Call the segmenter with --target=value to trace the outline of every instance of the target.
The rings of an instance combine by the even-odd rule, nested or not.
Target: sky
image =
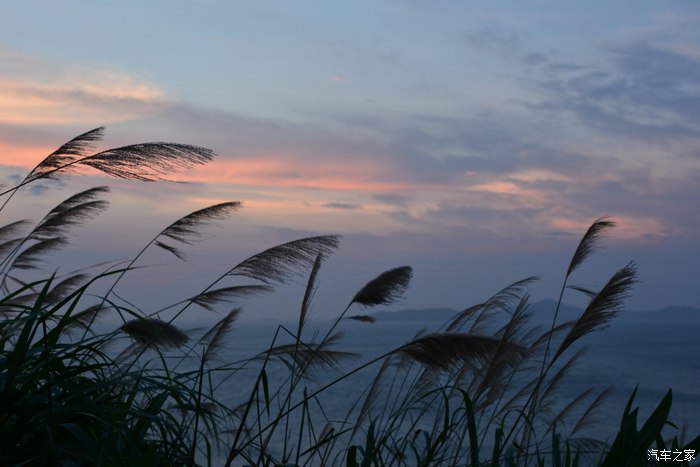
[[[401,0],[363,1],[254,1],[192,0],[96,2],[2,1],[0,30],[0,183],[11,186],[54,149],[78,134],[100,126],[108,128],[101,149],[155,140],[207,146],[217,153],[215,162],[170,176],[175,182],[140,183],[119,181],[94,173],[66,178],[57,183],[25,189],[0,214],[3,224],[23,217],[40,218],[46,210],[78,190],[94,185],[110,185],[110,210],[74,233],[75,239],[47,270],[130,258],[161,229],[188,212],[222,201],[243,201],[243,208],[228,220],[214,224],[197,244],[187,247],[188,264],[160,252],[149,252],[122,292],[144,307],[194,294],[240,260],[276,244],[311,235],[341,234],[341,246],[324,265],[313,311],[320,317],[336,316],[364,283],[386,269],[406,264],[414,267],[413,285],[396,308],[465,307],[484,300],[505,285],[533,274],[542,278],[532,289],[533,299],[557,297],[570,258],[582,234],[593,221],[607,215],[618,224],[603,241],[604,248],[571,278],[574,283],[597,288],[629,261],[637,262],[639,277],[627,307],[642,310],[674,305],[699,306],[700,208],[700,4],[694,1],[484,2]],[[271,319],[298,314],[305,279],[300,277],[273,297],[245,302],[249,315]],[[580,303],[573,291],[564,301]]]

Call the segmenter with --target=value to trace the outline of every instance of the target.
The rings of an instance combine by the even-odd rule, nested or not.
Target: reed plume
[[[68,332],[78,329],[89,330],[89,328],[99,317],[103,313],[110,308],[96,304],[88,307],[72,315],[70,323],[67,324],[65,330]]]
[[[631,288],[637,281],[636,266],[631,261],[628,265],[617,271],[589,303],[585,310],[571,328],[560,345],[552,360],[554,361],[570,346],[581,337],[595,330],[605,327],[613,317],[622,311],[624,301],[629,295]]]
[[[104,127],[100,127],[75,137],[63,145],[44,159],[17,185],[0,193],[0,196],[10,193],[0,207],[1,211],[20,188],[39,179],[52,179],[62,174],[73,172],[80,167],[88,167],[93,168],[113,177],[130,180],[149,181],[163,180],[164,175],[209,162],[213,159],[214,153],[209,149],[197,146],[172,143],[158,142],[129,145],[91,154],[96,142],[100,141],[104,133]]]
[[[412,268],[409,266],[402,266],[384,272],[369,282],[361,289],[356,293],[351,302],[366,306],[387,305],[392,303],[402,296],[407,288],[412,277]]]
[[[572,436],[581,431],[587,427],[595,424],[595,414],[602,409],[602,404],[612,393],[612,387],[607,387],[599,393],[589,405],[574,425],[571,431]]]
[[[209,311],[215,311],[218,304],[223,303],[234,303],[237,298],[253,296],[269,292],[274,289],[267,285],[241,285],[239,286],[232,286],[209,290],[198,294],[190,299],[191,302],[204,308]]]
[[[319,343],[307,343],[299,341],[289,344],[284,344],[276,346],[258,355],[258,359],[264,359],[272,357],[283,363],[291,372],[295,372],[298,376],[307,375],[315,369],[324,370],[337,368],[337,364],[341,361],[347,359],[356,358],[358,355],[352,352],[332,350],[329,348],[336,344],[342,337],[342,333],[336,333]]]
[[[353,428],[352,436],[360,429],[370,412],[371,408],[380,392],[385,373],[392,364],[392,357],[391,355],[384,358],[380,367],[370,385],[359,412]]]
[[[14,269],[38,269],[41,261],[46,254],[65,246],[68,242],[68,229],[80,224],[106,209],[110,203],[99,198],[110,190],[106,187],[94,187],[73,195],[50,210],[38,224],[25,237],[13,239],[3,244],[0,248],[11,248],[10,252],[0,261],[2,268],[2,284],[4,288],[9,272]],[[4,227],[6,234],[13,232],[25,226],[28,221],[19,221]]]
[[[28,228],[31,223],[28,219],[22,219],[0,227],[0,244],[0,255],[4,254],[15,249],[23,239],[25,237],[17,237],[9,239],[5,239],[9,236],[13,235],[19,231]]]
[[[204,365],[216,356],[217,353],[223,348],[225,339],[229,334],[233,324],[238,318],[241,312],[241,308],[236,308],[231,311],[222,319],[213,326],[199,340],[197,344],[207,346],[202,356],[202,365]]]
[[[166,349],[178,348],[188,342],[189,338],[187,334],[171,323],[166,322],[155,318],[139,318],[125,322],[119,329],[130,337],[142,348],[148,348],[152,347]]]
[[[162,236],[189,245],[201,236],[200,229],[204,227],[211,222],[221,219],[240,208],[241,202],[233,201],[213,205],[190,213],[175,221],[162,230],[145,245],[130,261],[114,281],[104,296],[103,303],[113,294],[116,287],[126,273],[131,270],[140,257],[146,252],[152,244],[171,253],[181,260],[185,260],[185,256],[181,249],[160,240]],[[204,293],[190,299],[188,305],[199,301],[200,305],[206,308],[211,307],[215,302],[231,296],[240,291],[240,295],[262,292],[261,288],[245,290],[241,289],[224,291],[220,289],[200,298]]]
[[[437,370],[450,370],[456,363],[460,364],[474,360],[487,361],[499,348],[502,344],[501,339],[489,336],[474,335],[459,333],[434,333],[419,337],[400,347],[397,351],[429,368]],[[514,354],[525,353],[525,349],[518,345],[510,343],[507,351]]]
[[[25,181],[43,178],[53,178],[58,174],[55,172],[62,169],[67,171],[71,169],[74,162],[88,156],[90,152],[96,148],[96,143],[100,141],[104,135],[105,127],[100,127],[82,134],[65,143],[44,159],[33,169],[25,179]],[[24,182],[19,185],[26,184]]]
[[[191,213],[177,220],[161,231],[152,242],[157,246],[173,254],[177,257],[184,260],[184,253],[178,248],[163,242],[160,238],[165,237],[190,246],[197,239],[201,237],[201,229],[211,222],[223,219],[240,208],[243,204],[237,201],[232,201],[209,206]]]
[[[570,276],[572,272],[582,264],[595,250],[599,239],[606,230],[615,226],[615,223],[603,217],[596,220],[588,229],[582,238],[571,260],[567,270],[566,277]]]
[[[268,284],[275,283],[284,283],[291,276],[298,276],[304,272],[300,267],[313,266],[319,253],[325,256],[330,254],[338,246],[339,236],[335,235],[324,235],[299,239],[270,248],[243,261],[229,271],[228,275],[247,277]]]
[[[212,161],[215,154],[209,149],[197,146],[160,142],[129,145],[108,150],[76,160],[72,164],[84,165],[94,168],[114,177],[129,180],[150,181],[165,180],[161,176],[176,172]]]
[[[372,323],[376,322],[376,318],[374,316],[368,315],[352,315],[354,316],[349,316],[344,319],[347,319],[361,322],[365,322]]]
[[[68,243],[66,239],[62,237],[56,237],[43,239],[26,248],[19,253],[11,264],[10,269],[37,269],[39,268],[38,264],[47,253],[57,250],[64,246]]]
[[[78,273],[70,275],[56,284],[47,294],[45,300],[49,304],[54,304],[63,300],[72,293],[90,280],[90,275],[83,273]]]
[[[479,326],[485,317],[491,312],[500,310],[505,312],[514,303],[520,300],[525,292],[527,286],[540,279],[538,276],[531,276],[526,278],[519,280],[505,287],[493,295],[486,301],[482,303],[468,307],[456,315],[449,323],[446,328],[446,332],[456,332],[463,328],[469,320],[473,320],[469,332],[480,332]]]

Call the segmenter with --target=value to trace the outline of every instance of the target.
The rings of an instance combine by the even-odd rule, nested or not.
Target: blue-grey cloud
[[[476,50],[484,52],[495,52],[507,56],[517,53],[522,48],[522,42],[520,37],[516,32],[509,30],[497,23],[490,22],[483,24],[477,28],[471,29],[464,33],[464,42],[470,47]]]
[[[330,203],[326,203],[322,206],[324,207],[334,209],[350,210],[354,210],[361,209],[362,205],[361,204],[347,203],[336,202],[332,202]]]
[[[609,67],[593,69],[588,66],[569,64],[564,67],[549,67],[550,75],[539,83],[543,99],[532,107],[533,112],[569,113],[575,115],[582,123],[602,132],[617,136],[644,140],[654,144],[671,142],[678,138],[699,138],[700,133],[700,90],[697,85],[700,80],[700,58],[685,55],[649,41],[642,41],[605,49],[610,60]]]
[[[529,53],[522,58],[521,61],[524,65],[529,66],[534,66],[544,64],[549,60],[545,54],[537,52],[533,53]]]

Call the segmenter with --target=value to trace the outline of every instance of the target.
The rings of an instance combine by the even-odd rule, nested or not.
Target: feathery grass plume
[[[224,341],[230,332],[233,324],[237,319],[241,312],[241,308],[235,308],[230,312],[221,320],[217,323],[199,339],[198,344],[207,346],[202,357],[203,365],[215,357],[216,353],[222,349],[224,344]]]
[[[473,397],[474,404],[478,406],[487,406],[501,397],[510,384],[513,373],[518,365],[522,363],[523,359],[531,355],[530,351],[514,352],[510,351],[510,345],[514,344],[519,345],[519,337],[530,315],[529,306],[529,295],[525,294],[521,299],[508,322],[502,329],[495,333],[494,337],[500,338],[500,343],[482,370],[473,381],[478,382]]]
[[[574,426],[570,433],[571,437],[588,426],[595,424],[595,418],[598,412],[601,408],[603,402],[609,397],[613,390],[612,387],[608,387],[600,392],[584,412]]]
[[[570,276],[573,271],[584,262],[586,258],[590,256],[595,251],[597,242],[602,234],[609,228],[614,227],[615,223],[603,217],[596,220],[589,228],[582,238],[572,258],[566,274],[566,277]]]
[[[531,310],[530,299],[529,293],[524,293],[515,307],[506,323],[493,334],[496,336],[508,341],[513,340],[527,341],[527,336],[531,333],[531,329],[526,329],[526,326],[531,319],[533,314]]]
[[[65,331],[69,332],[76,329],[82,329],[87,330],[91,324],[97,320],[101,314],[102,314],[111,307],[106,307],[98,304],[94,304],[83,310],[73,314],[70,321],[65,327]]]
[[[243,205],[237,201],[232,201],[209,206],[191,213],[174,222],[163,230],[156,238],[166,237],[179,242],[190,245],[197,239],[201,237],[201,228],[212,221],[223,219],[240,208]],[[170,252],[179,258],[184,260],[184,254],[177,248],[156,239],[155,245]]]
[[[8,236],[16,233],[16,232],[26,228],[30,225],[30,221],[27,219],[22,219],[24,220],[19,220],[5,225],[0,228],[0,239],[3,239]]]
[[[74,171],[78,166],[87,166],[98,170],[113,177],[131,180],[150,181],[162,180],[164,175],[209,162],[213,159],[214,153],[209,149],[198,146],[159,142],[135,144],[107,150],[90,155],[87,154],[94,148],[94,143],[102,138],[104,128],[101,127],[81,135],[65,144],[38,164],[25,178],[21,183],[14,187],[3,191],[0,196],[12,192],[0,208],[4,207],[18,189],[39,179],[51,179],[62,173]]]
[[[161,176],[176,172],[212,161],[215,154],[209,149],[197,146],[160,142],[153,142],[130,145],[103,151],[93,155],[82,158],[72,163],[92,167],[114,177],[130,180],[149,181],[165,180]]]
[[[68,296],[75,290],[90,280],[90,275],[83,273],[77,273],[69,276],[59,282],[50,290],[45,299],[48,304],[52,304],[60,302]]]
[[[12,263],[9,269],[21,269],[26,270],[39,268],[38,264],[44,256],[48,253],[59,249],[67,244],[67,240],[62,237],[56,237],[44,239],[22,250]]]
[[[392,357],[391,355],[383,359],[382,364],[373,379],[363,403],[362,407],[361,407],[354,425],[351,437],[351,440],[363,424],[369,414],[372,407],[381,389],[384,375],[392,363]]]
[[[325,256],[331,254],[333,250],[337,248],[340,236],[335,235],[324,235],[299,239],[273,247],[257,254],[243,261],[229,271],[228,275],[243,276],[265,283],[284,283],[289,276],[302,274],[301,268],[313,266],[319,253]]]
[[[496,293],[484,302],[467,308],[455,316],[446,327],[446,331],[451,332],[455,332],[461,329],[469,319],[474,319],[469,332],[477,332],[479,325],[486,313],[498,310],[506,310],[515,302],[519,301],[525,292],[527,286],[540,279],[538,276],[531,276],[515,282],[505,287]]]
[[[433,333],[413,340],[397,349],[398,352],[415,360],[432,369],[441,370],[449,370],[457,363],[463,363],[476,360],[485,361],[498,349],[502,340],[494,337],[456,333]],[[522,346],[510,343],[507,351],[517,354],[526,351]]]
[[[264,359],[269,357],[273,357],[280,361],[291,371],[297,372],[301,375],[317,369],[324,370],[336,368],[338,363],[342,360],[358,357],[356,353],[341,351],[330,350],[329,347],[337,342],[342,337],[342,333],[335,333],[320,344],[314,343],[294,342],[296,343],[278,345],[258,355],[257,359]]]
[[[185,262],[186,258],[184,254],[180,249],[164,243],[157,240],[153,240],[155,241],[151,242],[160,248],[165,250],[169,252],[181,260]]]
[[[3,190],[0,194],[0,196],[11,193],[0,206],[0,211],[4,208],[14,195],[21,187],[38,179],[55,179],[59,171],[69,172],[72,164],[77,160],[84,157],[95,148],[95,142],[101,140],[104,132],[104,126],[79,135],[63,145],[44,159],[17,185],[12,188]]]
[[[535,340],[530,347],[531,352],[536,352],[550,340],[561,333],[568,332],[575,323],[575,320],[568,320],[570,321],[563,322],[557,325],[552,329],[548,329],[539,336]],[[538,327],[537,330],[541,329],[541,327]]]
[[[105,186],[98,186],[83,191],[71,196],[52,209],[37,225],[29,236],[32,239],[36,239],[50,236],[63,235],[68,228],[79,224],[83,221],[91,217],[98,212],[103,210],[110,206],[108,202],[98,197],[109,192],[109,188]]]
[[[606,230],[613,227],[615,223],[603,217],[598,219],[591,225],[583,236],[571,259],[566,273],[552,321],[551,330],[553,331],[556,325],[559,312],[570,275],[595,251],[599,239]],[[548,362],[549,353],[553,334],[548,335],[540,369],[540,375],[539,380],[531,396],[532,405],[528,408],[531,419],[537,408],[538,395],[540,387],[546,373],[552,366],[561,353],[579,337],[589,332],[596,327],[595,322],[599,319],[606,323],[612,316],[605,318],[608,313],[604,311],[600,314],[590,313],[584,321],[575,323],[574,328],[579,324],[579,329],[572,335],[573,327],[569,332],[568,336],[564,340],[553,358]],[[523,442],[525,446],[525,458],[527,459],[531,432],[527,432]],[[588,295],[589,291],[579,287],[578,291]],[[590,303],[597,299],[593,298]]]
[[[310,273],[301,306],[299,320],[297,328],[297,339],[301,338],[301,336],[305,322],[307,318],[310,307],[316,288],[316,279],[323,260],[323,253],[318,253]]]
[[[119,329],[128,335],[141,347],[172,348],[177,348],[188,342],[189,338],[184,332],[171,323],[166,322],[155,318],[140,318],[129,321],[122,325]]]
[[[550,433],[555,429],[557,425],[563,423],[566,418],[570,415],[570,413],[583,403],[589,395],[593,392],[593,388],[588,388],[580,393],[573,399],[567,403],[565,407],[560,410],[555,416],[551,418],[550,422],[544,434]]]
[[[346,317],[345,319],[353,320],[361,322],[365,322],[372,323],[376,322],[376,318],[374,316],[366,315],[354,315],[352,316]]]
[[[88,156],[89,152],[93,151],[97,147],[95,143],[100,141],[104,134],[105,127],[99,127],[76,137],[64,144],[39,163],[30,173],[24,181],[41,178],[52,178],[56,175],[55,171],[64,168],[67,170],[71,170],[71,164],[80,159]]]
[[[558,368],[555,374],[548,379],[546,384],[537,403],[538,406],[549,406],[551,401],[555,399],[557,390],[560,385],[577,364],[581,357],[584,353],[585,349],[578,349],[565,363]]]
[[[52,209],[34,228],[26,237],[22,239],[2,261],[4,271],[8,271],[14,268],[23,269],[38,269],[37,264],[44,254],[64,246],[67,242],[67,230],[72,227],[78,225],[107,208],[110,203],[97,198],[110,190],[106,187],[94,187],[71,196]],[[37,242],[22,251],[22,246],[33,241]],[[15,259],[8,265],[14,255]]]
[[[634,261],[630,263],[615,273],[601,290],[589,303],[585,310],[571,328],[559,347],[552,360],[553,362],[570,346],[581,337],[608,324],[610,320],[622,310],[624,300],[629,294],[631,288],[636,281],[636,267]]]
[[[412,276],[412,268],[409,266],[402,266],[384,272],[369,282],[361,289],[356,293],[351,302],[360,304],[365,306],[386,305],[393,303],[401,297],[408,287]]]
[[[543,431],[545,435],[556,432],[557,425],[563,425],[568,417],[585,402],[589,395],[593,392],[593,388],[588,388],[580,393],[566,404],[556,415],[552,417],[547,428]]]
[[[402,266],[384,272],[369,282],[356,293],[353,298],[342,312],[335,320],[326,334],[323,340],[327,339],[333,332],[353,304],[356,303],[368,307],[378,305],[387,305],[392,303],[400,298],[408,287],[412,276],[412,268],[409,266]]]
[[[119,274],[110,287],[104,297],[105,301],[111,295],[118,284],[126,273],[147,250],[153,244],[171,253],[180,259],[185,260],[184,253],[178,248],[159,241],[162,236],[190,245],[200,234],[198,229],[203,225],[214,220],[219,219],[238,209],[241,205],[240,202],[227,202],[210,206],[193,212],[177,220],[161,231],[142,248],[131,260],[123,271]],[[210,306],[212,301],[216,296],[216,292],[201,300],[201,304],[206,308],[208,303]],[[188,306],[196,301],[198,297],[194,297],[189,300]]]
[[[19,246],[24,241],[25,237],[18,237],[6,241],[0,244],[0,258],[7,253],[16,251]],[[4,258],[0,259],[0,264],[6,261],[7,257],[6,255]]]
[[[233,303],[236,298],[252,296],[269,292],[273,290],[269,285],[242,285],[240,286],[232,286],[206,291],[195,296],[190,299],[192,303],[200,306],[209,311],[215,311],[217,305],[222,302],[229,303]]]

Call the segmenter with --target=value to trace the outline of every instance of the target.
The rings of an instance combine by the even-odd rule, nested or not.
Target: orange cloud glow
[[[7,123],[16,125],[57,124],[94,124],[94,122],[111,122],[127,120],[153,112],[160,108],[164,101],[164,95],[158,88],[140,82],[125,74],[101,70],[86,70],[78,75],[67,75],[56,81],[49,82],[38,80],[19,80],[0,77],[0,123]]]

